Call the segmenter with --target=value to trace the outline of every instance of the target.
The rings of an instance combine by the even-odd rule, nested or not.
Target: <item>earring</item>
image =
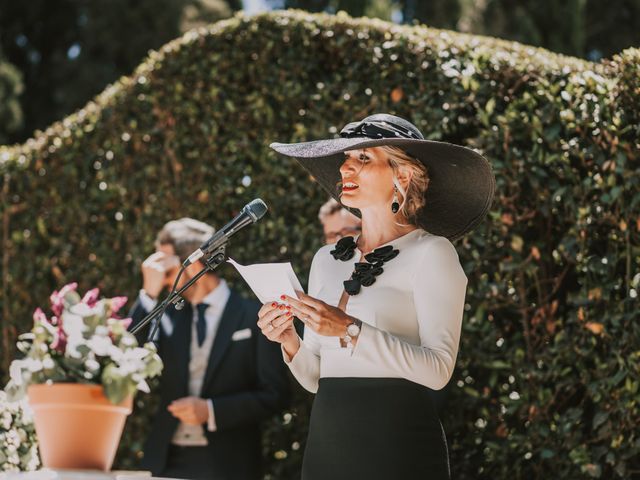
[[[397,193],[398,189],[396,185],[394,185],[394,193],[392,201],[391,208],[392,212],[395,214],[399,211],[400,207],[400,206]]]

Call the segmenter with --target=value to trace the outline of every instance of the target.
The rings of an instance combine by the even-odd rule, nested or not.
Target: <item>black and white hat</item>
[[[376,114],[367,117],[361,121],[349,123],[342,129],[338,138],[288,144],[272,143],[270,147],[282,154],[296,159],[335,200],[341,201],[336,186],[341,179],[339,168],[344,161],[344,152],[386,145],[399,147],[412,157],[420,161],[427,167],[430,180],[425,197],[425,206],[418,213],[418,225],[430,233],[447,237],[451,242],[470,231],[482,221],[491,205],[495,189],[495,179],[489,162],[480,154],[469,148],[445,142],[426,140],[418,128],[407,120],[390,114]],[[358,216],[359,210],[349,209]]]

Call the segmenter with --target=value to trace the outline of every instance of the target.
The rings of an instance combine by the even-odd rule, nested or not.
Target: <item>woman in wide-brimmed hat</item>
[[[420,131],[408,121],[389,114],[377,114],[345,126],[339,138],[294,144],[272,143],[273,150],[298,160],[329,193],[362,219],[362,233],[357,237],[345,237],[336,244],[323,247],[315,254],[310,271],[308,295],[301,292],[298,298],[283,296],[282,302],[263,305],[258,324],[267,338],[282,344],[284,358],[296,378],[308,391],[316,392],[303,464],[302,479],[381,479],[398,478],[445,479],[450,477],[446,439],[430,393],[444,387],[452,376],[458,349],[467,280],[451,241],[466,234],[486,216],[496,185],[488,161],[471,149],[447,143],[425,140]],[[304,341],[299,338],[292,324],[294,315],[305,323]]]

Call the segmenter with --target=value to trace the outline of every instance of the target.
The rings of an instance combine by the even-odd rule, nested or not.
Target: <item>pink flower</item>
[[[93,308],[97,303],[100,291],[97,287],[86,292],[83,298],[82,299],[82,303],[86,303],[89,307]]]
[[[63,326],[58,326],[57,332],[53,341],[51,347],[52,348],[60,353],[64,353],[66,348],[67,342],[67,337],[62,327]]]
[[[64,306],[64,299],[67,294],[72,291],[76,290],[78,285],[77,282],[73,282],[66,285],[61,288],[60,291],[55,291],[51,294],[50,298],[51,304],[51,308],[56,316],[61,316]]]
[[[121,319],[121,321],[126,331],[129,327],[132,321],[132,318],[124,318],[126,319]]]
[[[77,286],[78,286],[77,282],[73,282],[63,286],[59,292],[59,295],[64,298],[69,292],[77,290]]]
[[[38,307],[34,312],[33,315],[34,324],[41,322],[40,323],[48,322],[48,320],[44,312]]]
[[[128,299],[124,296],[117,296],[119,297],[114,297],[110,299],[111,314],[115,317],[115,316],[120,309],[126,304]]]
[[[56,316],[60,316],[61,315],[63,311],[64,303],[62,297],[59,296],[57,291],[54,291],[54,293],[50,295],[51,309]]]

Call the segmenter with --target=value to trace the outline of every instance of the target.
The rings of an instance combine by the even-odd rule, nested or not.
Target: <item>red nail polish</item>
[[[280,310],[284,310],[285,306],[284,305],[280,305],[279,308]]]
[[[280,298],[281,300],[285,300],[286,298],[286,296],[285,295],[281,295]]]
[[[287,310],[291,310],[292,307],[289,305],[287,305],[286,308]]]
[[[289,317],[293,316],[293,312],[289,311],[287,314],[288,318]]]
[[[271,306],[275,308],[275,306],[276,308],[278,304],[276,302],[272,302]]]

